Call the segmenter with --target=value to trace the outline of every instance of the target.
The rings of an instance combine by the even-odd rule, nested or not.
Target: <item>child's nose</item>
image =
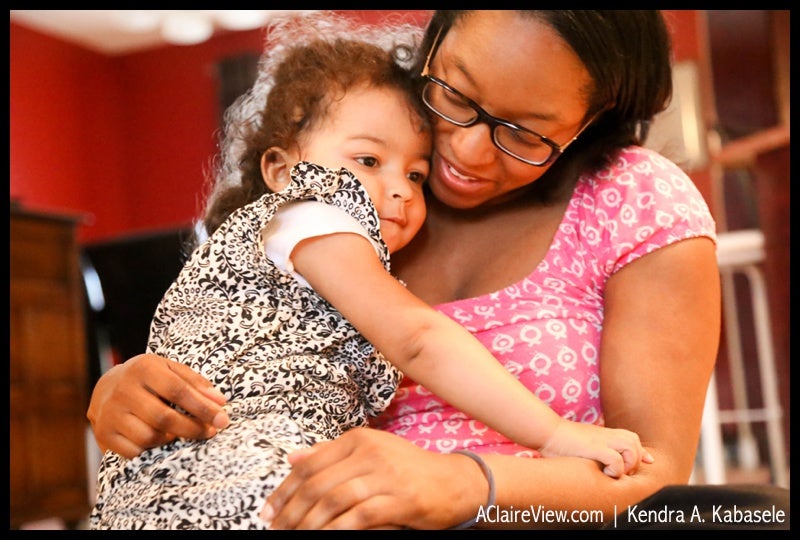
[[[413,194],[413,187],[407,178],[404,177],[400,179],[392,181],[389,187],[389,193],[392,198],[404,200],[409,200]]]

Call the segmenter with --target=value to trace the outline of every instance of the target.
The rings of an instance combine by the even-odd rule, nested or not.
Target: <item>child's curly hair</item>
[[[401,89],[408,97],[410,106],[425,120],[427,116],[421,101],[417,77],[409,71],[413,64],[422,29],[409,23],[386,26],[366,25],[330,11],[282,18],[270,26],[267,33],[265,50],[259,61],[257,79],[252,88],[238,99],[225,113],[223,138],[220,153],[212,164],[209,193],[204,211],[203,224],[209,236],[235,210],[255,200],[267,191],[261,172],[261,156],[270,147],[289,148],[296,144],[301,132],[318,122],[335,96],[342,94],[354,86],[363,84]]]

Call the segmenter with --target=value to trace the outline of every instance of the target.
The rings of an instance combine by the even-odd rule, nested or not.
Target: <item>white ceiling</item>
[[[256,17],[256,27],[261,26],[265,18],[293,10],[199,10],[195,11],[189,10],[10,10],[11,21],[37,31],[106,55],[118,55],[170,44],[164,39],[160,28],[151,26],[135,32],[132,27],[140,20],[146,17],[155,17],[162,19],[170,14],[196,15],[212,20],[215,31],[229,31],[233,28],[228,26],[225,17],[232,15],[239,16],[248,14]]]

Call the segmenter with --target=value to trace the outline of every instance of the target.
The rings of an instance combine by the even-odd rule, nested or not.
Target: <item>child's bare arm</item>
[[[357,235],[344,233],[312,238],[299,243],[291,255],[295,268],[313,287],[345,316],[385,357],[402,371],[452,405],[522,445],[555,454],[560,452],[600,460],[611,472],[634,471],[644,453],[637,437],[620,437],[618,432],[612,439],[619,449],[611,447],[612,438],[598,437],[597,426],[564,429],[562,425],[572,423],[561,418],[506,370],[477,339],[456,322],[436,311],[412,294],[383,268],[367,240]],[[622,464],[621,451],[626,451],[633,465]]]

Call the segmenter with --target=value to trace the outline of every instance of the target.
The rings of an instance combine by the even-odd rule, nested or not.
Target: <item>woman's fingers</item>
[[[273,528],[289,529],[304,528],[312,529],[325,528],[349,529],[392,528],[403,526],[422,528],[440,528],[463,520],[463,509],[452,503],[458,500],[471,506],[469,498],[463,496],[464,485],[485,484],[485,478],[470,459],[426,451],[395,435],[368,428],[354,428],[338,438],[290,455],[293,468],[285,480],[268,499],[262,517],[271,522]],[[431,513],[429,508],[445,508],[450,511]]]
[[[351,447],[345,442],[340,440],[320,443],[310,448],[301,450],[289,455],[289,460],[292,465],[292,471],[268,498],[261,518],[271,522],[274,528],[297,528],[303,520],[308,521],[307,516],[318,503],[339,484],[359,474],[351,468],[353,464],[346,461],[350,454]],[[318,521],[322,518],[318,515],[313,520]],[[327,513],[335,512],[335,509],[329,509]]]
[[[376,434],[379,439],[387,435],[373,430],[356,428],[336,439],[291,454],[292,471],[267,500],[269,506],[261,516],[266,517],[272,516],[271,525],[275,529],[362,528],[387,526],[387,508],[374,499],[386,493],[387,478],[391,478],[392,468],[386,466],[385,454],[371,441]],[[371,512],[379,507],[381,512]]]
[[[92,425],[97,442],[102,450],[110,449],[126,457],[134,457],[144,449],[163,444],[176,437],[193,438],[207,438],[214,435],[217,429],[227,425],[228,419],[222,408],[225,398],[212,388],[209,382],[186,366],[155,355],[145,354],[133,358],[113,368],[101,377],[93,391],[87,415]],[[171,404],[175,404],[188,414],[175,409]]]
[[[175,405],[193,417],[193,422],[186,422],[186,415],[175,412],[171,407],[164,408],[156,407],[149,409],[151,426],[162,431],[171,431],[179,437],[196,438],[201,436],[197,429],[198,425],[221,427],[226,427],[228,419],[222,408],[226,398],[198,373],[187,366],[161,357],[152,356],[153,360],[148,363],[142,363],[137,366],[140,372],[136,377],[151,393],[167,404]]]

